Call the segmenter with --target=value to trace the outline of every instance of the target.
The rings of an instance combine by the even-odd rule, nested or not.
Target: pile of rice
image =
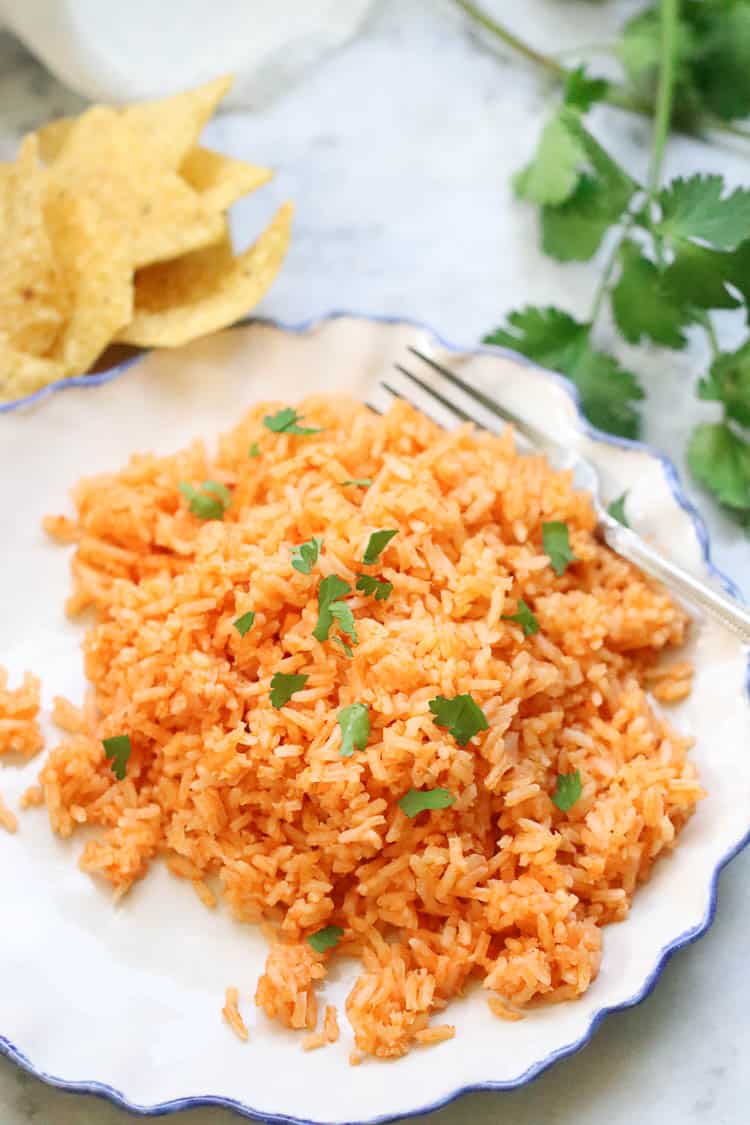
[[[309,1033],[318,1027],[317,992],[334,957],[358,957],[363,967],[345,1006],[359,1052],[389,1057],[453,1034],[451,1026],[427,1024],[473,978],[482,981],[495,1013],[513,1019],[531,1002],[571,1000],[587,989],[598,972],[603,924],[621,920],[658,856],[669,851],[702,794],[685,740],[655,712],[643,687],[664,651],[684,641],[687,617],[665,592],[596,540],[591,502],[542,458],[517,456],[510,431],[499,438],[464,427],[448,435],[401,402],[382,418],[350,400],[314,398],[301,405],[306,424],[324,431],[306,437],[271,432],[261,423],[270,406],[252,409],[211,458],[200,442],[171,457],[135,456],[121,472],[82,481],[74,491],[77,519],[51,518],[47,530],[76,544],[70,612],[95,607],[97,621],[84,638],[85,668],[94,693],[85,713],[68,715],[69,735],[50,754],[41,776],[52,826],[65,837],[82,823],[102,827],[83,852],[81,866],[124,892],[162,852],[176,873],[222,893],[238,920],[270,924],[274,937],[255,999],[269,1017]],[[313,638],[320,577],[335,573],[354,586],[370,533],[398,528],[376,571],[394,590],[384,602],[358,593],[349,598],[359,638],[350,660],[339,646]],[[490,726],[464,747],[435,723],[427,702],[471,692]],[[223,481],[233,496],[223,521],[192,516],[177,485]],[[366,749],[343,758],[337,712],[355,701],[368,706],[372,730]],[[541,548],[541,523],[566,521],[576,561],[558,578]],[[408,818],[396,803],[408,790],[444,787],[457,797],[452,807]],[[125,780],[116,781],[101,739],[129,732],[133,746]],[[268,699],[275,672],[308,674],[308,682],[280,711]],[[583,795],[566,814],[551,801],[558,773],[581,772]],[[316,535],[325,545],[309,577],[290,567],[290,548]],[[521,598],[533,609],[541,629],[530,638],[502,615],[515,613]],[[306,938],[331,924],[344,930],[336,950],[318,954]],[[233,622],[252,609],[254,626],[241,638]],[[371,488],[342,484],[351,478],[372,478]]]

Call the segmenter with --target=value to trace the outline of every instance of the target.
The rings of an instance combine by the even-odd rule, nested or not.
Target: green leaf
[[[513,184],[516,196],[533,204],[561,204],[575,191],[581,171],[585,164],[585,153],[581,145],[572,135],[560,111],[543,128],[535,154],[530,163],[513,177]]]
[[[257,441],[253,441],[250,446],[248,453],[249,458],[257,458],[261,456],[261,452]]]
[[[293,695],[304,687],[309,677],[307,674],[294,674],[274,673],[271,680],[270,702],[275,709],[279,709],[289,702]]]
[[[102,740],[106,758],[111,760],[113,773],[117,779],[122,780],[126,777],[126,767],[131,755],[132,749],[130,736],[126,734],[112,736]]]
[[[232,500],[231,492],[221,482],[211,481],[204,481],[202,485],[203,492],[200,492],[187,482],[179,482],[178,489],[187,498],[189,511],[198,518],[205,520],[223,520],[226,510],[230,507]]]
[[[589,168],[618,201],[618,206],[625,206],[640,185],[614,160],[583,123],[580,114],[573,109],[565,108],[561,112],[561,117],[566,128],[584,151]]]
[[[638,13],[625,24],[616,46],[615,53],[627,73],[637,88],[643,89],[645,79],[655,84],[660,60],[661,44],[661,15],[657,6]],[[694,31],[686,20],[678,18],[673,32],[676,80],[680,84],[689,78],[686,64],[696,50],[696,39]]]
[[[738,307],[738,302],[726,288],[727,283],[733,281],[738,268],[737,254],[710,249],[689,241],[675,240],[674,245],[675,256],[673,261],[661,274],[661,290],[682,307],[691,306],[702,309],[729,309]]]
[[[610,226],[619,219],[627,204],[622,205],[603,182],[586,173],[582,175],[574,192],[565,202],[557,206],[543,206],[541,214],[542,246],[545,253],[561,261],[587,261],[595,254]]]
[[[738,188],[724,197],[725,182],[721,174],[697,174],[686,179],[676,178],[657,197],[662,210],[662,218],[656,225],[657,232],[670,239],[685,239],[696,238],[709,243],[716,249],[731,250],[750,236],[750,189]]]
[[[625,509],[626,500],[629,492],[627,490],[614,500],[608,505],[607,510],[611,517],[624,526],[630,528]]]
[[[264,416],[263,423],[271,432],[301,435],[309,435],[322,432],[322,428],[304,427],[298,424],[303,420],[294,408],[289,407],[282,409],[275,414]]]
[[[563,96],[565,105],[576,108],[583,112],[588,111],[594,103],[600,101],[605,98],[610,84],[605,79],[589,77],[585,65],[580,65],[573,70],[569,72],[565,83]]]
[[[639,343],[643,337],[672,348],[682,348],[687,343],[686,338],[681,330],[691,319],[689,310],[662,288],[661,275],[656,265],[643,255],[635,242],[626,240],[620,249],[621,273],[618,281],[611,294],[612,310],[619,329],[626,340],[631,343]]]
[[[442,810],[448,808],[454,803],[456,798],[445,788],[437,788],[430,790],[417,790],[412,788],[398,801],[398,805],[408,817],[413,818],[421,812],[429,810]]]
[[[336,575],[329,575],[321,580],[318,590],[318,599],[319,613],[317,623],[312,635],[322,643],[327,639],[334,619],[331,607],[338,599],[351,592],[349,584]]]
[[[354,703],[341,709],[338,713],[337,719],[342,735],[342,744],[339,756],[348,757],[353,755],[355,749],[364,751],[370,735],[371,727],[367,705],[360,703]]]
[[[551,800],[562,812],[568,812],[580,798],[582,794],[582,785],[580,771],[576,770],[567,774],[558,774],[556,782],[556,788]]]
[[[356,589],[369,596],[374,596],[377,601],[382,601],[387,599],[391,594],[393,590],[392,583],[370,576],[363,574],[358,574],[358,578],[356,584]]]
[[[255,612],[249,611],[238,618],[232,623],[242,638],[250,631],[255,619]]]
[[[537,618],[523,599],[519,599],[517,611],[514,615],[503,615],[502,620],[513,622],[521,626],[525,638],[536,634],[539,630],[539,624]]]
[[[311,539],[291,549],[292,556],[291,563],[292,567],[299,572],[305,575],[309,575],[314,565],[318,560],[324,541],[322,537],[314,536]]]
[[[699,47],[692,70],[693,79],[700,92],[704,108],[725,120],[744,117],[750,113],[750,7],[739,0],[716,0],[712,3],[692,4],[686,7],[697,32]]]
[[[723,402],[728,417],[746,427],[750,427],[750,340],[747,340],[736,352],[719,354],[712,364],[708,378],[700,381],[699,388],[699,398]]]
[[[358,644],[358,639],[353,614],[349,605],[343,601],[332,601],[329,606],[329,611],[343,633],[349,637],[350,641],[354,644]]]
[[[373,482],[371,478],[354,478],[342,481],[342,486],[354,486],[367,488],[371,486]]]
[[[741,438],[725,423],[708,423],[697,426],[690,438],[687,453],[688,465],[695,478],[713,492],[721,503],[733,509],[750,509],[750,444]]]
[[[331,642],[341,647],[345,654],[350,659],[352,659],[354,654],[351,646],[344,641],[342,637],[335,635],[330,638]]]
[[[638,437],[639,419],[633,403],[644,396],[634,374],[621,368],[616,359],[590,347],[590,324],[581,324],[568,314],[554,307],[541,308],[532,306],[508,315],[508,329],[500,328],[484,338],[483,342],[507,347],[527,356],[543,366],[558,371],[571,379],[578,389],[582,409],[587,418],[600,429],[630,438]]]
[[[543,550],[550,560],[550,564],[557,575],[561,576],[566,570],[568,565],[577,560],[570,547],[568,524],[561,521],[542,522],[542,530]]]
[[[391,540],[398,534],[398,530],[381,530],[371,534],[363,558],[363,565],[373,565],[378,562],[382,552]]]
[[[489,725],[483,711],[469,694],[461,694],[451,698],[439,696],[429,702],[429,708],[433,715],[435,723],[438,727],[447,729],[459,745],[464,746],[479,732],[489,729]]]
[[[330,925],[307,937],[309,945],[317,952],[322,954],[328,950],[332,949],[337,945],[345,931],[341,927],[334,925]]]

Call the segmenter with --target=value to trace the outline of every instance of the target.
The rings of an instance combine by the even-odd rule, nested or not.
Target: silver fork
[[[437,409],[438,413],[446,412],[451,420],[469,421],[485,429],[497,432],[505,422],[511,424],[527,448],[547,454],[557,467],[572,469],[577,486],[591,493],[598,520],[598,532],[609,547],[667,586],[687,601],[698,607],[741,638],[744,643],[750,644],[750,611],[734,599],[701,581],[653,548],[636,533],[615,519],[600,500],[598,471],[590,462],[579,454],[558,444],[548,433],[515,414],[491,397],[467,383],[453,372],[416,347],[408,347],[413,356],[432,370],[433,376],[430,383],[401,364],[394,365],[411,385],[420,389]],[[419,409],[424,408],[409,394],[382,380],[380,387],[389,395],[407,400]],[[470,401],[468,407],[463,407],[455,398],[457,390],[461,399]]]

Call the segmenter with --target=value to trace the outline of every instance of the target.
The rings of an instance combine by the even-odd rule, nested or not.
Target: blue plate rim
[[[606,1016],[636,1006],[650,995],[669,960],[676,952],[691,945],[708,931],[716,915],[719,878],[723,870],[750,842],[750,830],[719,860],[712,874],[707,907],[703,919],[662,948],[655,965],[639,990],[626,1000],[594,1011],[585,1032],[576,1040],[547,1055],[517,1077],[506,1081],[487,1081],[467,1084],[419,1107],[391,1112],[383,1115],[332,1122],[263,1112],[234,1099],[215,1095],[195,1095],[150,1105],[134,1104],[120,1091],[100,1081],[69,1081],[39,1070],[11,1041],[0,1035],[0,1054],[15,1063],[22,1070],[50,1086],[67,1092],[90,1095],[110,1102],[133,1115],[144,1118],[164,1116],[184,1110],[203,1108],[225,1108],[247,1118],[279,1125],[380,1125],[433,1112],[470,1093],[514,1090],[530,1083],[555,1063],[576,1054],[587,1045]],[[589,438],[617,447],[642,452],[659,461],[672,495],[691,520],[708,570],[730,594],[744,601],[740,588],[713,562],[710,538],[705,522],[685,491],[678,470],[670,458],[642,442],[607,434],[593,427],[583,415],[577,388],[566,377],[542,367],[510,349],[487,345],[458,346],[424,322],[408,317],[336,309],[292,324],[274,318],[252,317],[239,322],[234,328],[260,323],[287,333],[300,335],[323,326],[327,322],[346,318],[387,325],[406,325],[429,334],[440,346],[455,353],[503,356],[542,373],[566,392],[575,406],[580,427]],[[9,403],[0,403],[0,414],[12,412],[39,402],[57,392],[74,387],[95,388],[121,377],[150,353],[144,351],[101,373],[56,381],[31,395]],[[750,660],[745,689],[750,698]]]

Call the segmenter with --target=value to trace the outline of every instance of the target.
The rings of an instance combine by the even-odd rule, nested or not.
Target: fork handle
[[[606,544],[617,553],[635,564],[646,573],[655,578],[737,635],[746,644],[750,644],[750,611],[734,599],[716,590],[698,579],[653,548],[634,532],[617,521],[604,511],[599,518],[599,527]]]

